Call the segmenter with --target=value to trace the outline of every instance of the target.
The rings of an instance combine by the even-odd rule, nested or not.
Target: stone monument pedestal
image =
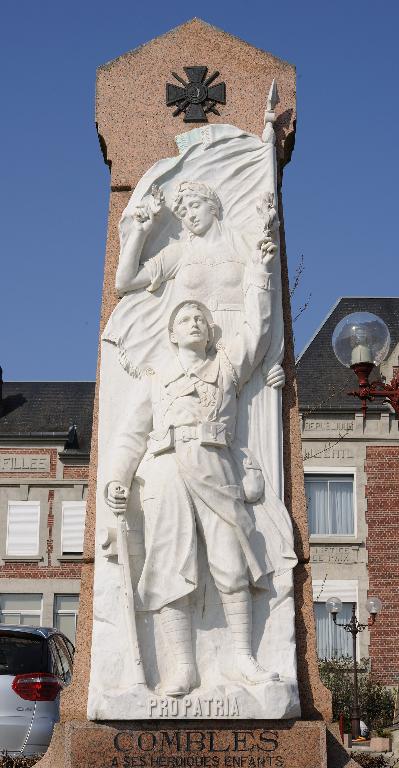
[[[276,186],[278,205],[282,304],[285,350],[283,364],[286,380],[282,398],[282,447],[284,471],[284,503],[293,524],[295,551],[298,561],[293,573],[297,675],[301,719],[265,720],[251,711],[251,719],[242,719],[231,712],[210,712],[205,720],[203,711],[184,714],[185,719],[160,704],[153,719],[132,720],[132,714],[121,705],[117,715],[124,720],[87,721],[93,618],[93,581],[95,542],[98,439],[99,377],[97,381],[85,539],[85,550],[73,684],[62,695],[60,724],[56,726],[49,750],[37,765],[41,768],[269,768],[327,768],[326,723],[331,719],[331,697],[319,679],[315,642],[306,509],[296,389],[287,264],[285,248],[281,186],[284,165],[290,160],[295,134],[295,70],[293,66],[195,18],[189,22],[101,67],[97,79],[96,121],[103,156],[111,172],[111,191],[101,319],[101,334],[118,300],[114,286],[119,253],[118,222],[133,190],[146,170],[162,158],[176,155],[175,135],[200,125],[183,125],[180,117],[165,105],[165,85],[173,72],[180,72],[183,66],[204,64],[210,73],[220,72],[227,89],[227,100],[218,113],[209,111],[209,124],[230,124],[251,135],[261,136],[266,101],[272,81],[276,79],[280,97],[274,123],[276,142]],[[118,672],[118,661],[110,651],[108,664]],[[278,703],[270,699],[272,716],[279,717]],[[288,705],[281,706],[287,718],[293,715]],[[272,46],[273,30],[269,27],[268,40]],[[107,623],[104,619],[104,640],[107,641]]]
[[[82,723],[74,720],[56,727],[50,752],[40,763],[40,768],[89,768],[321,768],[327,768],[326,725],[320,721],[267,721],[254,727],[254,721],[211,721],[207,720],[178,722],[165,720],[156,724],[145,721],[138,723],[115,722],[111,724]]]

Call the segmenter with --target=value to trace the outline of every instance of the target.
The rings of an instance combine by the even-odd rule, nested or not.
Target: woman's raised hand
[[[154,184],[151,191],[151,196],[133,210],[131,214],[136,228],[140,231],[148,233],[152,228],[154,224],[155,218],[165,204],[165,198],[163,192]]]

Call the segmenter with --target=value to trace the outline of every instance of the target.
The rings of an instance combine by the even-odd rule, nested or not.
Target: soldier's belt
[[[207,445],[217,447],[224,447],[228,445],[226,425],[219,422],[204,422],[197,425],[170,427],[165,431],[155,432],[150,433],[147,448],[150,453],[155,456],[174,449],[176,442],[187,442],[193,440],[199,440],[200,445]]]
[[[174,428],[175,436],[176,441],[180,440],[184,442],[194,439],[198,439],[201,445],[212,445],[218,447],[223,447],[227,446],[226,424],[218,422],[204,422],[194,426],[182,426]]]

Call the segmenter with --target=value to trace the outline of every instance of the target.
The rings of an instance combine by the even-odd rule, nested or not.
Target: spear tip
[[[271,84],[267,100],[267,111],[274,111],[275,106],[280,102],[276,79],[274,78]]]

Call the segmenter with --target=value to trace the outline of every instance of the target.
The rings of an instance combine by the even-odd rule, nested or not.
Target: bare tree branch
[[[293,284],[290,290],[290,296],[291,300],[298,289],[301,283],[303,274],[305,269],[304,258],[303,253],[299,260],[299,262],[295,270]],[[293,323],[295,323],[302,314],[308,307],[310,302],[311,297],[311,293],[309,293],[305,301],[299,308],[293,318]]]
[[[299,309],[297,313],[293,318],[293,323],[297,322],[296,321],[307,308],[308,308],[312,294],[310,292],[308,296],[304,303]]]
[[[301,281],[301,276],[303,273],[305,268],[304,263],[304,257],[302,253],[298,265],[295,270],[294,281],[291,289],[290,290],[290,297],[291,299],[298,288]]]
[[[305,455],[303,459],[303,464],[310,459],[308,458],[316,458],[321,456],[339,443],[348,435],[351,430],[347,430],[347,431],[343,433],[339,433],[339,436],[337,440],[328,443],[324,448],[319,451],[308,456]]]
[[[316,601],[316,604],[319,600],[323,592],[326,580],[327,580],[327,572],[326,572],[318,594],[314,600],[313,599],[314,604]]]

